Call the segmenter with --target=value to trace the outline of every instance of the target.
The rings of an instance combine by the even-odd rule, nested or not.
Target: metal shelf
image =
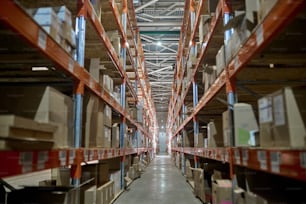
[[[241,47],[236,55],[232,59],[227,67],[222,72],[218,78],[216,79],[214,83],[202,97],[190,116],[186,118],[182,124],[178,127],[172,138],[172,139],[185,127],[188,122],[192,120],[205,105],[216,96],[216,95],[224,86],[224,85],[240,71],[244,68],[247,63],[275,37],[279,31],[287,25],[299,11],[304,7],[306,2],[302,0],[294,1],[283,0],[279,0],[275,6],[266,17],[263,22],[259,23],[252,33],[248,40]],[[192,75],[194,77],[204,55],[208,48],[208,44],[218,20],[221,17],[222,9],[219,1],[215,18],[213,18],[209,32],[206,36],[204,46],[202,46],[202,50],[194,71]],[[173,119],[179,114],[180,107],[172,118],[171,127],[174,123]]]
[[[243,148],[178,148],[172,148],[172,151],[179,152],[200,157],[214,160],[226,163],[231,163],[235,165],[245,167],[250,169],[262,171],[273,174],[287,177],[299,180],[306,181],[306,149],[299,149],[277,148],[270,149],[262,148],[249,148],[245,147]]]
[[[123,68],[119,58],[118,58],[116,53],[107,35],[96,14],[93,7],[89,0],[86,0],[85,3],[86,10],[88,18],[94,27],[97,32],[100,39],[104,45],[108,52],[109,56],[117,69],[124,80],[126,80],[126,83],[134,99],[137,100],[137,95],[134,89],[134,87],[129,80],[127,75],[124,69]],[[112,8],[116,8],[117,13],[114,14],[119,15],[118,9],[112,4],[114,7]],[[120,29],[118,30],[122,31],[122,27],[120,24]],[[123,39],[126,40],[126,38]],[[116,18],[117,20],[117,15]]]
[[[128,120],[148,137],[149,135],[140,124],[135,121],[131,117],[109,93],[103,89],[97,81],[83,68],[58,44],[25,12],[22,8],[11,0],[4,0],[0,2],[0,17],[7,25],[9,27],[19,34],[19,36],[29,42],[34,47],[38,49],[45,56],[56,64],[58,69],[62,70],[74,79],[81,82],[104,101]],[[95,27],[100,34],[101,39],[107,48],[110,54],[113,58],[112,59],[116,66],[121,67],[119,60],[116,56],[115,52],[102,26],[99,22],[96,15],[93,15],[92,7],[88,1],[86,1],[88,14],[92,17],[90,18]],[[121,69],[125,77],[127,77],[125,72]]]
[[[65,166],[75,165],[84,162],[88,162],[98,160],[103,160],[115,158],[133,154],[139,154],[153,150],[150,148],[127,148],[123,149],[105,148],[82,148],[80,149],[66,149],[43,151],[0,151],[0,158],[2,163],[6,165],[0,165],[0,178],[11,176],[38,171]]]

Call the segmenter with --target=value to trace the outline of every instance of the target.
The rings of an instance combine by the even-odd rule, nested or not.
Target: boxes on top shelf
[[[276,146],[277,147],[305,147],[305,140],[306,130],[305,126],[306,118],[306,107],[305,109],[306,100],[305,87],[286,87],[282,89],[266,96],[258,100],[259,115],[260,131],[260,145],[264,147]]]
[[[60,21],[57,16],[52,7],[41,7],[43,8],[38,8],[34,13],[33,17],[36,22],[54,39],[57,43],[61,43],[62,33],[62,29],[60,29],[61,22]]]
[[[72,28],[72,16],[70,10],[65,6],[61,6],[59,7],[54,7],[55,12],[57,16],[62,23],[65,23],[71,26]]]

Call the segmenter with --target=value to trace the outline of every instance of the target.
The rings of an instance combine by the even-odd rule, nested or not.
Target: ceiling
[[[134,3],[137,21],[145,55],[145,65],[148,72],[148,75],[152,91],[152,99],[154,100],[155,106],[157,112],[167,112],[172,89],[173,77],[175,67],[181,27],[184,13],[184,7],[185,3],[183,0],[179,1],[175,0],[134,0]]]

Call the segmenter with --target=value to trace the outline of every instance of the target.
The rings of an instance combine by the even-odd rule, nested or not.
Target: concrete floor
[[[135,180],[129,187],[113,204],[188,204],[201,204],[200,200],[194,196],[191,188],[187,182],[185,178],[177,168],[173,165],[171,161],[170,156],[156,156],[155,158],[147,168],[140,178]]]

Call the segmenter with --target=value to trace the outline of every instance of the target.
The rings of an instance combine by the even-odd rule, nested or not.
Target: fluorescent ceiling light
[[[157,44],[159,46],[163,45],[162,44],[161,41],[158,41]]]
[[[44,67],[32,67],[32,71],[48,71],[49,69],[50,68]]]

